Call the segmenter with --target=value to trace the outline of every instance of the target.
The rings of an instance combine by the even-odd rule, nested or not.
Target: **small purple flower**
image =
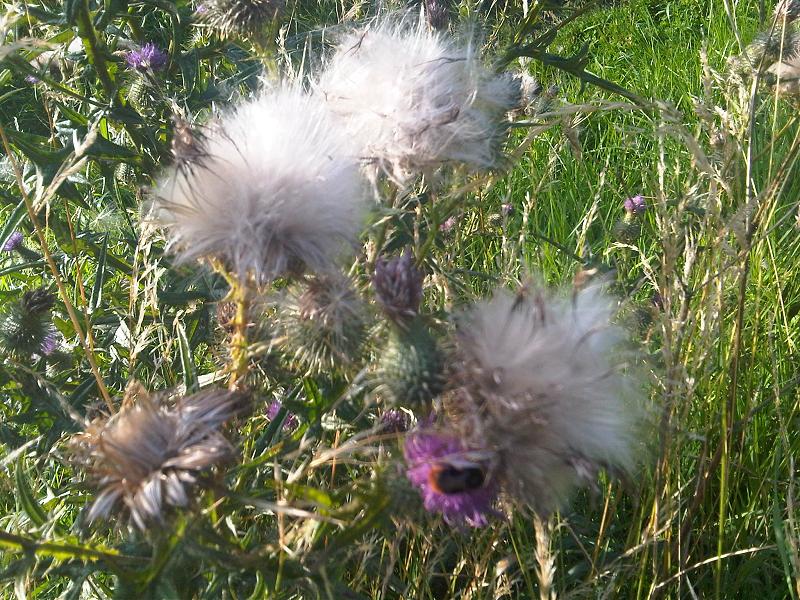
[[[41,82],[40,78],[34,75],[28,75],[25,77],[25,81],[30,84],[36,84]]]
[[[473,453],[469,452],[458,438],[428,430],[420,430],[407,436],[404,446],[404,455],[407,465],[407,476],[411,483],[420,490],[425,508],[430,512],[440,512],[449,524],[467,524],[473,527],[481,527],[488,525],[488,517],[495,513],[492,506],[497,496],[497,487],[494,479],[485,480],[486,475],[483,467],[471,460]],[[455,480],[465,485],[448,485],[451,489],[445,490],[442,486],[442,473],[447,475],[451,483]],[[473,475],[472,471],[477,471],[480,481],[470,481]]]
[[[287,411],[283,426],[283,431],[292,431],[298,426],[298,418],[292,413]],[[271,421],[275,419],[282,408],[282,403],[278,400],[273,400],[268,407],[266,416]]]
[[[514,209],[513,204],[509,203],[504,203],[501,207],[501,212],[504,217],[508,217],[511,213],[512,214]]]
[[[377,260],[372,283],[375,291],[376,298],[385,312],[390,318],[411,317],[417,314],[422,298],[422,288],[423,278],[421,273],[416,269],[411,252],[407,251],[400,257],[388,259],[381,258]]]
[[[625,210],[628,214],[634,215],[638,215],[643,213],[646,209],[646,201],[642,195],[636,195],[625,200],[623,205]]]
[[[167,54],[157,47],[154,43],[148,42],[139,49],[128,51],[125,57],[127,66],[132,69],[142,72],[153,71],[159,71],[165,68],[168,59]]]
[[[7,252],[13,252],[19,248],[22,243],[23,239],[23,235],[20,231],[12,232],[5,242],[2,247],[2,251]]]
[[[446,220],[442,223],[441,223],[439,227],[440,231],[445,232],[445,233],[450,231],[454,228],[457,223],[457,219],[455,216],[451,216]]]
[[[40,347],[40,351],[43,356],[49,356],[56,350],[57,346],[57,337],[55,332],[51,331],[47,335],[42,342]]]
[[[388,409],[382,413],[379,420],[382,433],[400,433],[404,432],[408,429],[409,421],[409,417],[407,413],[400,409]]]

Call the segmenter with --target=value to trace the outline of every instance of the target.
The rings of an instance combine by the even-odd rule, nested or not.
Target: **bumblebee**
[[[465,461],[463,464],[439,463],[432,467],[428,477],[431,487],[440,494],[453,494],[473,491],[481,488],[486,483],[487,475],[485,468],[479,464]]]

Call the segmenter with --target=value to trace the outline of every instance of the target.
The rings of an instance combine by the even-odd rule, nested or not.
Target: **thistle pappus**
[[[385,173],[398,184],[403,184],[416,174],[429,172],[444,164],[464,164],[471,170],[487,169],[498,165],[506,112],[514,105],[518,94],[511,78],[496,74],[483,64],[473,39],[460,44],[443,34],[431,30],[423,20],[406,15],[403,19],[391,15],[370,25],[351,32],[340,41],[315,85],[315,89],[335,112],[345,120],[350,131],[361,143],[363,156],[374,168],[371,174]]]
[[[626,349],[626,331],[612,322],[616,312],[616,302],[597,284],[572,292],[555,292],[533,284],[516,295],[499,289],[491,300],[478,303],[462,318],[458,334],[453,386],[454,390],[447,403],[452,421],[468,444],[490,448],[498,455],[498,475],[509,496],[541,513],[548,513],[562,505],[578,485],[593,485],[600,468],[616,474],[630,474],[641,457],[644,446],[641,436],[647,417],[642,383],[630,361],[635,355]]]
[[[362,224],[365,194],[357,153],[348,134],[330,114],[323,102],[306,94],[299,88],[286,85],[264,92],[256,98],[242,104],[204,130],[201,141],[200,156],[188,169],[179,161],[163,174],[154,190],[152,206],[147,218],[166,229],[170,246],[183,262],[201,258],[214,259],[241,278],[251,276],[261,282],[306,271],[325,272],[335,268],[342,254],[355,246]]]

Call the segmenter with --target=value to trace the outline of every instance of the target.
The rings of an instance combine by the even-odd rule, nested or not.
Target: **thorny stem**
[[[55,280],[61,299],[67,311],[74,329],[86,356],[100,392],[111,414],[116,413],[116,408],[113,403],[95,360],[93,351],[88,343],[75,310],[70,301],[67,291],[56,264],[51,254],[43,231],[36,216],[32,202],[24,187],[21,172],[12,152],[4,127],[0,123],[0,136],[5,151],[11,163],[30,220],[47,263]]]
[[[231,358],[230,373],[228,388],[233,391],[242,389],[248,368],[248,350],[247,331],[249,306],[250,302],[247,282],[233,278],[229,278],[231,285],[231,298],[236,306],[236,313],[233,324],[233,332],[230,343]]]

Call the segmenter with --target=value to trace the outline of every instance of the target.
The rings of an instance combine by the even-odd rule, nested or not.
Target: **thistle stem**
[[[248,368],[248,343],[247,336],[248,316],[250,300],[248,287],[247,283],[231,278],[231,297],[236,306],[236,312],[233,324],[233,332],[230,343],[231,359],[228,388],[233,391],[243,387]]]

